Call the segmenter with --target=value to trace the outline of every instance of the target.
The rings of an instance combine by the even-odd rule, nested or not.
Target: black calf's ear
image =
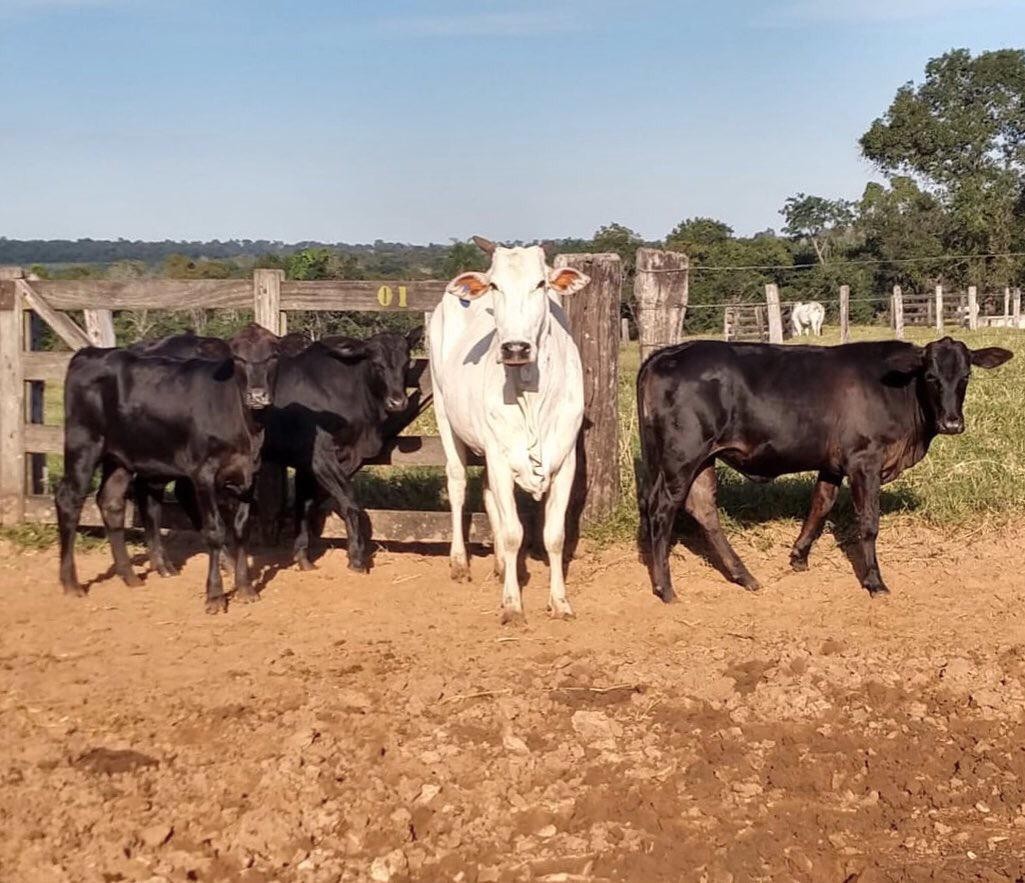
[[[213,376],[216,381],[223,382],[228,380],[234,377],[235,367],[235,363],[233,358],[227,358],[219,362],[216,366]]]
[[[884,360],[884,367],[887,371],[902,374],[915,374],[924,367],[924,350],[917,346],[905,347],[886,356]]]
[[[424,336],[424,327],[421,325],[407,332],[406,337],[407,344],[410,350],[412,350],[419,346],[423,340]]]
[[[986,369],[991,369],[999,366],[1010,360],[1013,356],[1013,352],[999,347],[988,347],[970,351],[972,365]]]

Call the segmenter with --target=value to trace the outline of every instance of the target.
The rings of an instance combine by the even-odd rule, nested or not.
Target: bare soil
[[[342,549],[329,550],[316,573],[271,572],[261,601],[212,618],[202,612],[203,555],[191,556],[181,576],[130,590],[109,577],[96,581],[86,599],[64,599],[56,584],[56,554],[0,549],[0,881],[471,881],[1021,880],[1025,874],[1025,531],[949,535],[888,525],[880,538],[880,556],[893,596],[874,601],[860,588],[832,537],[821,540],[806,574],[787,569],[788,536],[762,530],[737,546],[766,588],[755,596],[729,584],[703,560],[679,546],[672,563],[682,603],[665,607],[653,598],[633,548],[582,551],[568,572],[575,622],[546,618],[547,569],[531,560],[525,628],[498,625],[499,590],[488,558],[473,559],[474,585],[450,584],[444,555],[380,550],[371,575],[350,573]],[[81,575],[93,580],[109,568],[104,550],[79,555]]]

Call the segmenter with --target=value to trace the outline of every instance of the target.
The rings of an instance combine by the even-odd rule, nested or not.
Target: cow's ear
[[[1013,357],[1013,352],[999,347],[988,347],[970,351],[971,363],[975,366],[987,369],[991,369],[1002,365]]]
[[[915,345],[903,347],[887,355],[883,361],[883,365],[887,372],[908,375],[917,374],[924,366],[924,349]]]
[[[555,290],[561,295],[570,295],[584,288],[590,281],[590,277],[576,269],[566,267],[551,270],[549,274],[549,286]]]
[[[407,344],[410,350],[417,348],[423,340],[424,334],[424,327],[421,325],[407,332],[406,337]]]
[[[486,292],[490,286],[490,282],[485,274],[478,272],[465,272],[454,278],[446,287],[446,293],[455,295],[461,299],[465,300],[477,298]]]
[[[213,376],[216,381],[223,382],[229,380],[235,376],[235,361],[233,357],[220,360],[216,365]]]

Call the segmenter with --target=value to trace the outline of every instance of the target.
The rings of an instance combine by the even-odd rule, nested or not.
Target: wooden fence
[[[45,322],[70,349],[114,343],[113,310],[251,309],[257,322],[278,334],[286,332],[288,311],[379,311],[430,314],[444,294],[444,281],[286,281],[281,270],[255,270],[252,279],[206,280],[137,279],[120,281],[94,280],[49,281],[26,278],[19,268],[0,268],[0,523],[56,522],[54,504],[45,487],[45,455],[63,453],[63,427],[44,423],[43,401],[46,384],[63,384],[72,352],[38,351],[40,322]],[[618,347],[588,345],[590,341],[615,339],[618,335],[619,273],[617,256],[571,256],[598,267],[615,259],[614,273],[595,272],[595,281],[573,297],[581,301],[572,313],[572,332],[582,351],[585,374],[600,394],[590,397],[582,442],[585,461],[597,464],[618,448],[607,413],[617,414]],[[370,510],[375,539],[403,542],[445,542],[451,533],[448,511]],[[400,436],[368,464],[384,466],[444,466],[445,458],[438,436]],[[618,498],[618,472],[594,469],[591,492],[600,503],[587,509],[591,517],[603,517]],[[431,402],[428,360],[418,359],[414,371],[423,408]],[[470,514],[469,536],[480,541],[490,535],[484,514]],[[82,526],[102,526],[98,508],[89,500],[83,511]],[[325,530],[325,536],[344,536],[344,522],[332,517]],[[186,523],[175,507],[169,507],[169,525]],[[85,330],[68,315],[68,311],[84,311]],[[614,491],[599,485],[615,480]],[[133,511],[130,523],[138,524]]]

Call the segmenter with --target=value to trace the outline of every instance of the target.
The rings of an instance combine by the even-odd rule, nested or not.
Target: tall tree
[[[850,227],[854,219],[853,205],[844,199],[831,200],[823,197],[799,193],[786,200],[780,212],[785,220],[784,232],[788,235],[805,239],[812,245],[819,263],[827,262],[839,237]]]

